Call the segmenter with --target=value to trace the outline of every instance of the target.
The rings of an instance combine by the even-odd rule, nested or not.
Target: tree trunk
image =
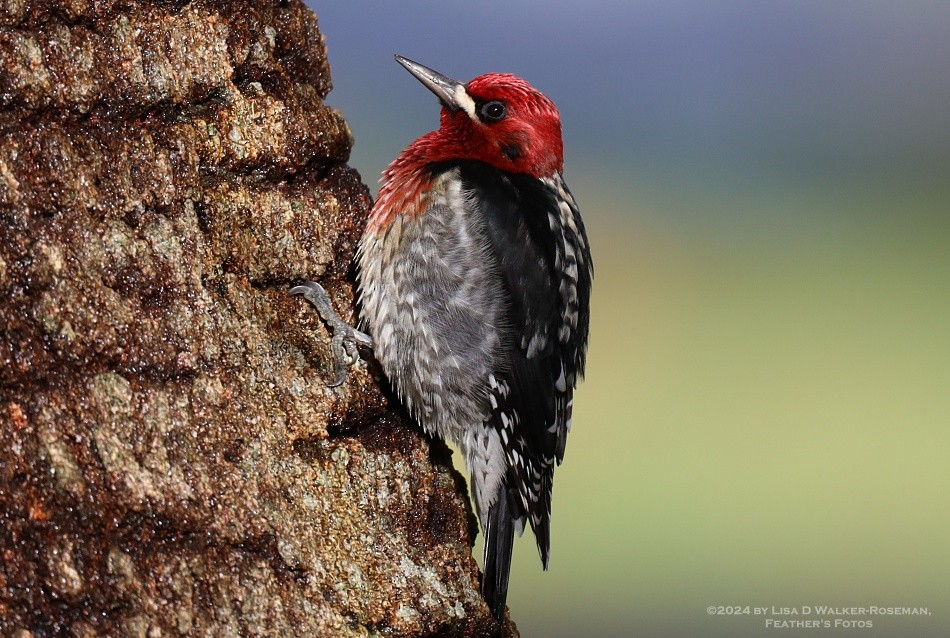
[[[0,634],[7,636],[368,636],[482,636],[495,626],[478,592],[478,568],[470,553],[476,524],[445,446],[431,443],[387,402],[371,366],[355,365],[341,389],[326,386],[333,377],[328,334],[308,304],[286,293],[292,283],[320,279],[344,315],[354,316],[350,263],[371,202],[358,174],[346,165],[352,137],[340,114],[322,104],[330,88],[329,66],[315,17],[301,2],[0,0],[0,577]]]

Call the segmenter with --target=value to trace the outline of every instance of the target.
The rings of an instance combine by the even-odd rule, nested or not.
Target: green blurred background
[[[576,394],[574,428],[555,486],[551,571],[543,574],[529,534],[517,545],[509,603],[523,636],[744,636],[801,634],[883,636],[950,636],[950,3],[917,1],[641,2],[636,1],[439,3],[418,1],[394,3],[313,3],[328,45],[335,86],[328,102],[344,111],[356,137],[352,161],[369,185],[410,140],[437,125],[437,103],[391,59],[398,52],[463,81],[488,70],[522,74],[559,104],[564,125],[568,180],[583,209],[596,261],[588,378]],[[834,616],[709,616],[708,605],[929,607],[930,616],[850,616],[873,624],[863,629],[767,629],[764,618],[834,620]]]

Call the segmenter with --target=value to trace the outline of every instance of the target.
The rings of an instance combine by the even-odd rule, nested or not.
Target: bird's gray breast
[[[464,191],[455,170],[438,177],[429,191],[428,206],[422,214],[401,217],[385,235],[362,247],[361,278],[364,317],[375,340],[375,355],[412,413],[426,429],[459,442],[463,430],[482,423],[489,415],[488,380],[503,354],[501,347],[505,324],[505,301],[497,264],[491,253],[478,212]]]

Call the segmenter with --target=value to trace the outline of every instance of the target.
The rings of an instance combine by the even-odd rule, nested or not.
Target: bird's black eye
[[[496,122],[504,118],[508,112],[505,103],[497,100],[483,103],[478,107],[477,112],[480,119],[485,122]]]

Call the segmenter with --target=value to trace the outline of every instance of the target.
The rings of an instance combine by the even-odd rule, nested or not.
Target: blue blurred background
[[[795,0],[731,2],[597,0],[585,3],[491,2],[312,3],[328,46],[335,87],[327,102],[343,111],[357,139],[351,162],[374,189],[378,174],[410,140],[438,125],[435,99],[391,59],[398,52],[463,81],[490,70],[518,73],[549,95],[561,107],[566,149],[566,177],[581,205],[594,250],[596,270],[588,377],[577,393],[573,433],[555,484],[551,571],[543,574],[530,536],[518,542],[509,603],[523,636],[751,636],[819,631],[823,635],[902,636],[950,635],[950,62],[950,2]],[[833,615],[776,616],[771,606],[802,610],[803,605],[929,607],[930,616],[851,616],[873,624],[865,629],[767,630],[764,619],[834,619]],[[770,608],[764,616],[709,616],[708,605],[750,605]]]

